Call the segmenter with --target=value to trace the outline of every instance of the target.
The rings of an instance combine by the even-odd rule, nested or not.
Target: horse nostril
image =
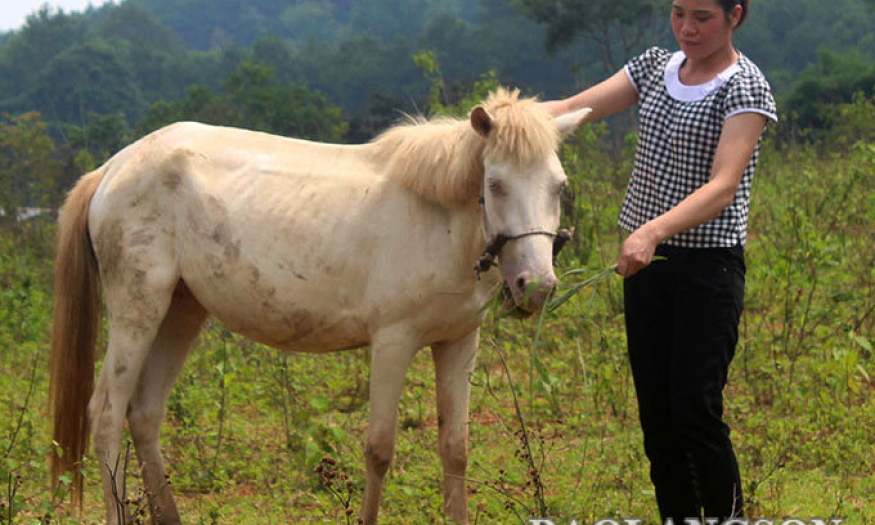
[[[528,285],[528,282],[525,276],[521,276],[517,278],[516,283],[517,289],[523,292],[525,291]]]

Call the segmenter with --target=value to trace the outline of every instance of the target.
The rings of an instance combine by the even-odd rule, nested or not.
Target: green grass
[[[875,151],[858,147],[840,155],[820,156],[800,148],[765,152],[754,186],[746,301],[739,344],[726,393],[726,408],[753,516],[842,516],[850,523],[875,523],[875,312],[875,179]],[[625,353],[620,277],[610,275],[583,289],[542,320],[535,360],[532,356],[538,320],[489,319],[485,325],[472,388],[469,466],[471,523],[520,523],[537,505],[528,464],[520,458],[519,424],[511,389],[516,389],[548,511],[558,522],[632,516],[655,522],[657,513],[637,420],[637,408]],[[343,506],[322,484],[313,470],[323,456],[333,457],[354,482],[353,507],[360,502],[364,474],[363,451],[367,428],[367,354],[365,350],[320,356],[282,354],[231,335],[212,322],[202,335],[171,398],[162,443],[186,524],[345,523]],[[95,462],[87,462],[86,502],[81,518],[68,505],[52,505],[44,458],[51,446],[46,418],[47,360],[51,304],[51,223],[0,231],[0,499],[6,517],[10,505],[9,475],[21,477],[14,502],[14,523],[29,525],[50,511],[53,523],[101,523],[102,504]],[[432,366],[425,350],[414,359],[401,402],[396,455],[384,489],[382,522],[405,525],[443,523]],[[577,200],[564,211],[578,227],[578,242],[563,254],[562,270],[585,269],[566,282],[580,281],[613,264],[621,234],[614,227],[628,155],[615,162],[593,146],[597,136],[583,137],[563,153]],[[130,469],[128,486],[139,488],[137,469]],[[506,358],[514,384],[509,381],[499,353]]]

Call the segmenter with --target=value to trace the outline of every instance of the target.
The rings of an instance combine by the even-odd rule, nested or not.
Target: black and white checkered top
[[[705,84],[690,86],[680,83],[678,73],[686,57],[682,51],[672,53],[664,49],[654,47],[628,62],[623,69],[640,95],[638,141],[633,170],[618,224],[630,232],[668,211],[689,195],[709,181],[714,157],[725,120],[740,113],[757,112],[777,122],[776,106],[770,86],[761,71],[746,57],[739,52],[739,61]],[[714,219],[693,229],[678,234],[665,241],[670,245],[695,248],[706,247],[727,247],[746,243],[751,184],[761,145],[757,144],[732,203]]]

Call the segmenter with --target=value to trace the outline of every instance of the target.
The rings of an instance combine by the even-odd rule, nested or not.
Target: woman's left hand
[[[652,260],[659,241],[658,237],[645,225],[634,232],[627,238],[622,247],[617,263],[617,268],[616,272],[626,278],[630,277],[650,264]]]

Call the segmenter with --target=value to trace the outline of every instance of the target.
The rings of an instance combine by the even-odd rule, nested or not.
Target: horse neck
[[[434,122],[396,126],[383,134],[372,143],[373,160],[378,169],[394,181],[416,193],[425,199],[449,207],[464,206],[478,195],[483,175],[483,159],[485,144],[481,137],[464,121],[441,120]]]
[[[473,274],[473,265],[483,253],[487,241],[485,231],[484,211],[481,205],[475,200],[459,206],[451,207],[449,227],[452,233],[453,245],[452,251],[460,271]]]

